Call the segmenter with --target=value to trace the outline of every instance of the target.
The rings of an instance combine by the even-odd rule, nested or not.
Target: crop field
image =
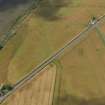
[[[76,105],[101,105],[104,103],[105,103],[104,99],[105,95],[105,83],[104,85],[105,79],[105,46],[104,46],[102,41],[97,35],[96,31],[94,30],[93,32],[89,33],[90,36],[80,44],[76,47],[70,52],[65,53],[65,55],[60,58],[61,64],[63,67],[63,68],[60,74],[61,74],[61,79],[59,88],[59,92],[57,100],[56,105],[69,105],[67,104]]]
[[[34,67],[40,63],[46,58],[55,52],[60,48],[67,42],[72,39],[75,35],[82,31],[84,28],[88,26],[89,22],[93,16],[98,17],[105,13],[105,0],[64,0],[66,1],[60,0],[55,0],[52,6],[47,0],[43,0],[35,11],[33,11],[21,25],[16,32],[15,36],[9,40],[5,47],[0,52],[0,83],[7,82],[14,84],[26,74],[30,72]],[[54,95],[53,105],[103,105],[104,101],[105,93],[105,78],[104,74],[105,68],[105,35],[105,23],[96,27],[93,31],[88,33],[89,37],[83,41],[77,46],[70,51],[68,50],[62,57],[58,59],[58,63],[56,64],[59,69],[57,69],[57,75],[55,88]],[[41,84],[36,79],[36,83]],[[26,95],[27,96],[25,92],[22,96]],[[19,97],[20,92],[19,94],[15,97]],[[37,88],[36,84],[35,87],[32,88]],[[43,105],[40,102],[39,105]],[[13,105],[12,104],[6,104],[8,105]],[[45,76],[41,76],[44,78]]]
[[[103,1],[96,2],[95,4],[92,2],[80,0],[77,2],[73,0],[73,1],[68,0],[64,3],[66,4],[62,6],[62,3],[58,2],[57,6],[55,10],[55,15],[53,11],[53,17],[51,14],[46,16],[43,16],[43,14],[40,14],[44,12],[47,13],[48,7],[50,6],[46,5],[45,6],[46,2],[42,2],[40,6],[37,8],[37,12],[36,10],[32,12],[32,15],[26,19],[19,29],[17,31],[16,35],[10,40],[2,51],[0,51],[1,54],[0,55],[2,59],[0,59],[0,68],[4,70],[3,71],[1,70],[0,72],[2,72],[0,77],[4,77],[8,79],[6,80],[14,83],[38,64],[44,59],[61,47],[76,34],[80,32],[83,28],[87,26],[90,19],[93,15],[97,17],[104,14],[104,10],[103,5],[104,5]],[[5,75],[6,73],[6,76],[3,76],[2,73]],[[0,79],[0,80],[4,80],[2,79]],[[98,13],[96,12],[99,11]],[[60,41],[59,39],[60,37]],[[5,59],[4,57],[5,55]]]
[[[2,105],[50,105],[52,104],[53,94],[55,81],[56,75],[56,66],[54,64],[50,64],[52,65],[48,65],[45,69],[47,70],[43,72],[35,78],[29,83],[21,89],[16,91],[13,96],[9,97],[7,100],[7,102],[3,102],[5,103]]]

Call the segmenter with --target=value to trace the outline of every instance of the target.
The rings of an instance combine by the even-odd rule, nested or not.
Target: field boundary
[[[102,41],[105,46],[105,38],[103,34],[99,28],[97,27],[96,26],[96,31],[99,37]]]
[[[83,30],[83,31],[78,34],[68,42],[61,48],[55,53],[50,56],[47,58],[41,63],[34,68],[31,72],[26,75],[14,85],[14,89],[13,90],[9,92],[5,95],[2,97],[1,96],[0,103],[3,103],[9,96],[13,94],[16,90],[21,88],[29,82],[38,75],[42,72],[43,72],[43,68],[44,68],[48,65],[53,61],[59,57],[61,55],[62,55],[67,48],[71,49],[73,48],[84,39],[89,35],[87,33],[94,29],[99,23],[100,25],[101,19],[102,21],[105,17],[105,15],[104,15],[100,17],[95,22],[95,23],[90,25],[84,29]]]

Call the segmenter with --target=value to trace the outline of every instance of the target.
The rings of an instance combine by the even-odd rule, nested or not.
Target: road
[[[72,49],[74,47],[78,44],[79,44],[79,42],[86,38],[89,34],[87,33],[94,29],[97,25],[101,23],[101,21],[105,19],[105,15],[102,16],[97,19],[98,20],[93,23],[95,24],[88,25],[83,31],[78,34],[71,40],[64,45],[65,46],[60,49],[55,53],[46,59],[40,64],[32,70],[33,71],[29,73],[24,77],[20,80],[14,85],[14,89],[6,94],[5,96],[1,97],[0,102],[1,103],[5,102],[6,98],[8,98],[8,96],[12,95],[17,89],[21,88],[29,82],[38,75],[42,72],[43,72],[44,69],[42,68],[44,68],[48,65],[53,61],[63,54],[66,49],[68,48]]]

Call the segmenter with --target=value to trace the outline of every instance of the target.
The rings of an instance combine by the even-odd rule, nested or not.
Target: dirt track
[[[28,84],[28,86],[26,85],[23,89],[19,90],[12,96],[8,99],[6,103],[2,104],[5,105],[51,105],[53,96],[54,86],[55,82],[56,70],[56,66],[54,65],[50,65],[52,66],[48,66],[44,69],[48,69],[48,70],[39,75],[38,78],[32,80],[32,82]]]

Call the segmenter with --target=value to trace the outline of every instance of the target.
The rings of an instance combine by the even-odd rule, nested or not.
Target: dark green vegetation
[[[3,46],[1,44],[0,46],[0,50],[2,50]]]
[[[3,95],[4,95],[13,89],[13,86],[9,84],[7,84],[3,85],[0,89],[0,94]]]

